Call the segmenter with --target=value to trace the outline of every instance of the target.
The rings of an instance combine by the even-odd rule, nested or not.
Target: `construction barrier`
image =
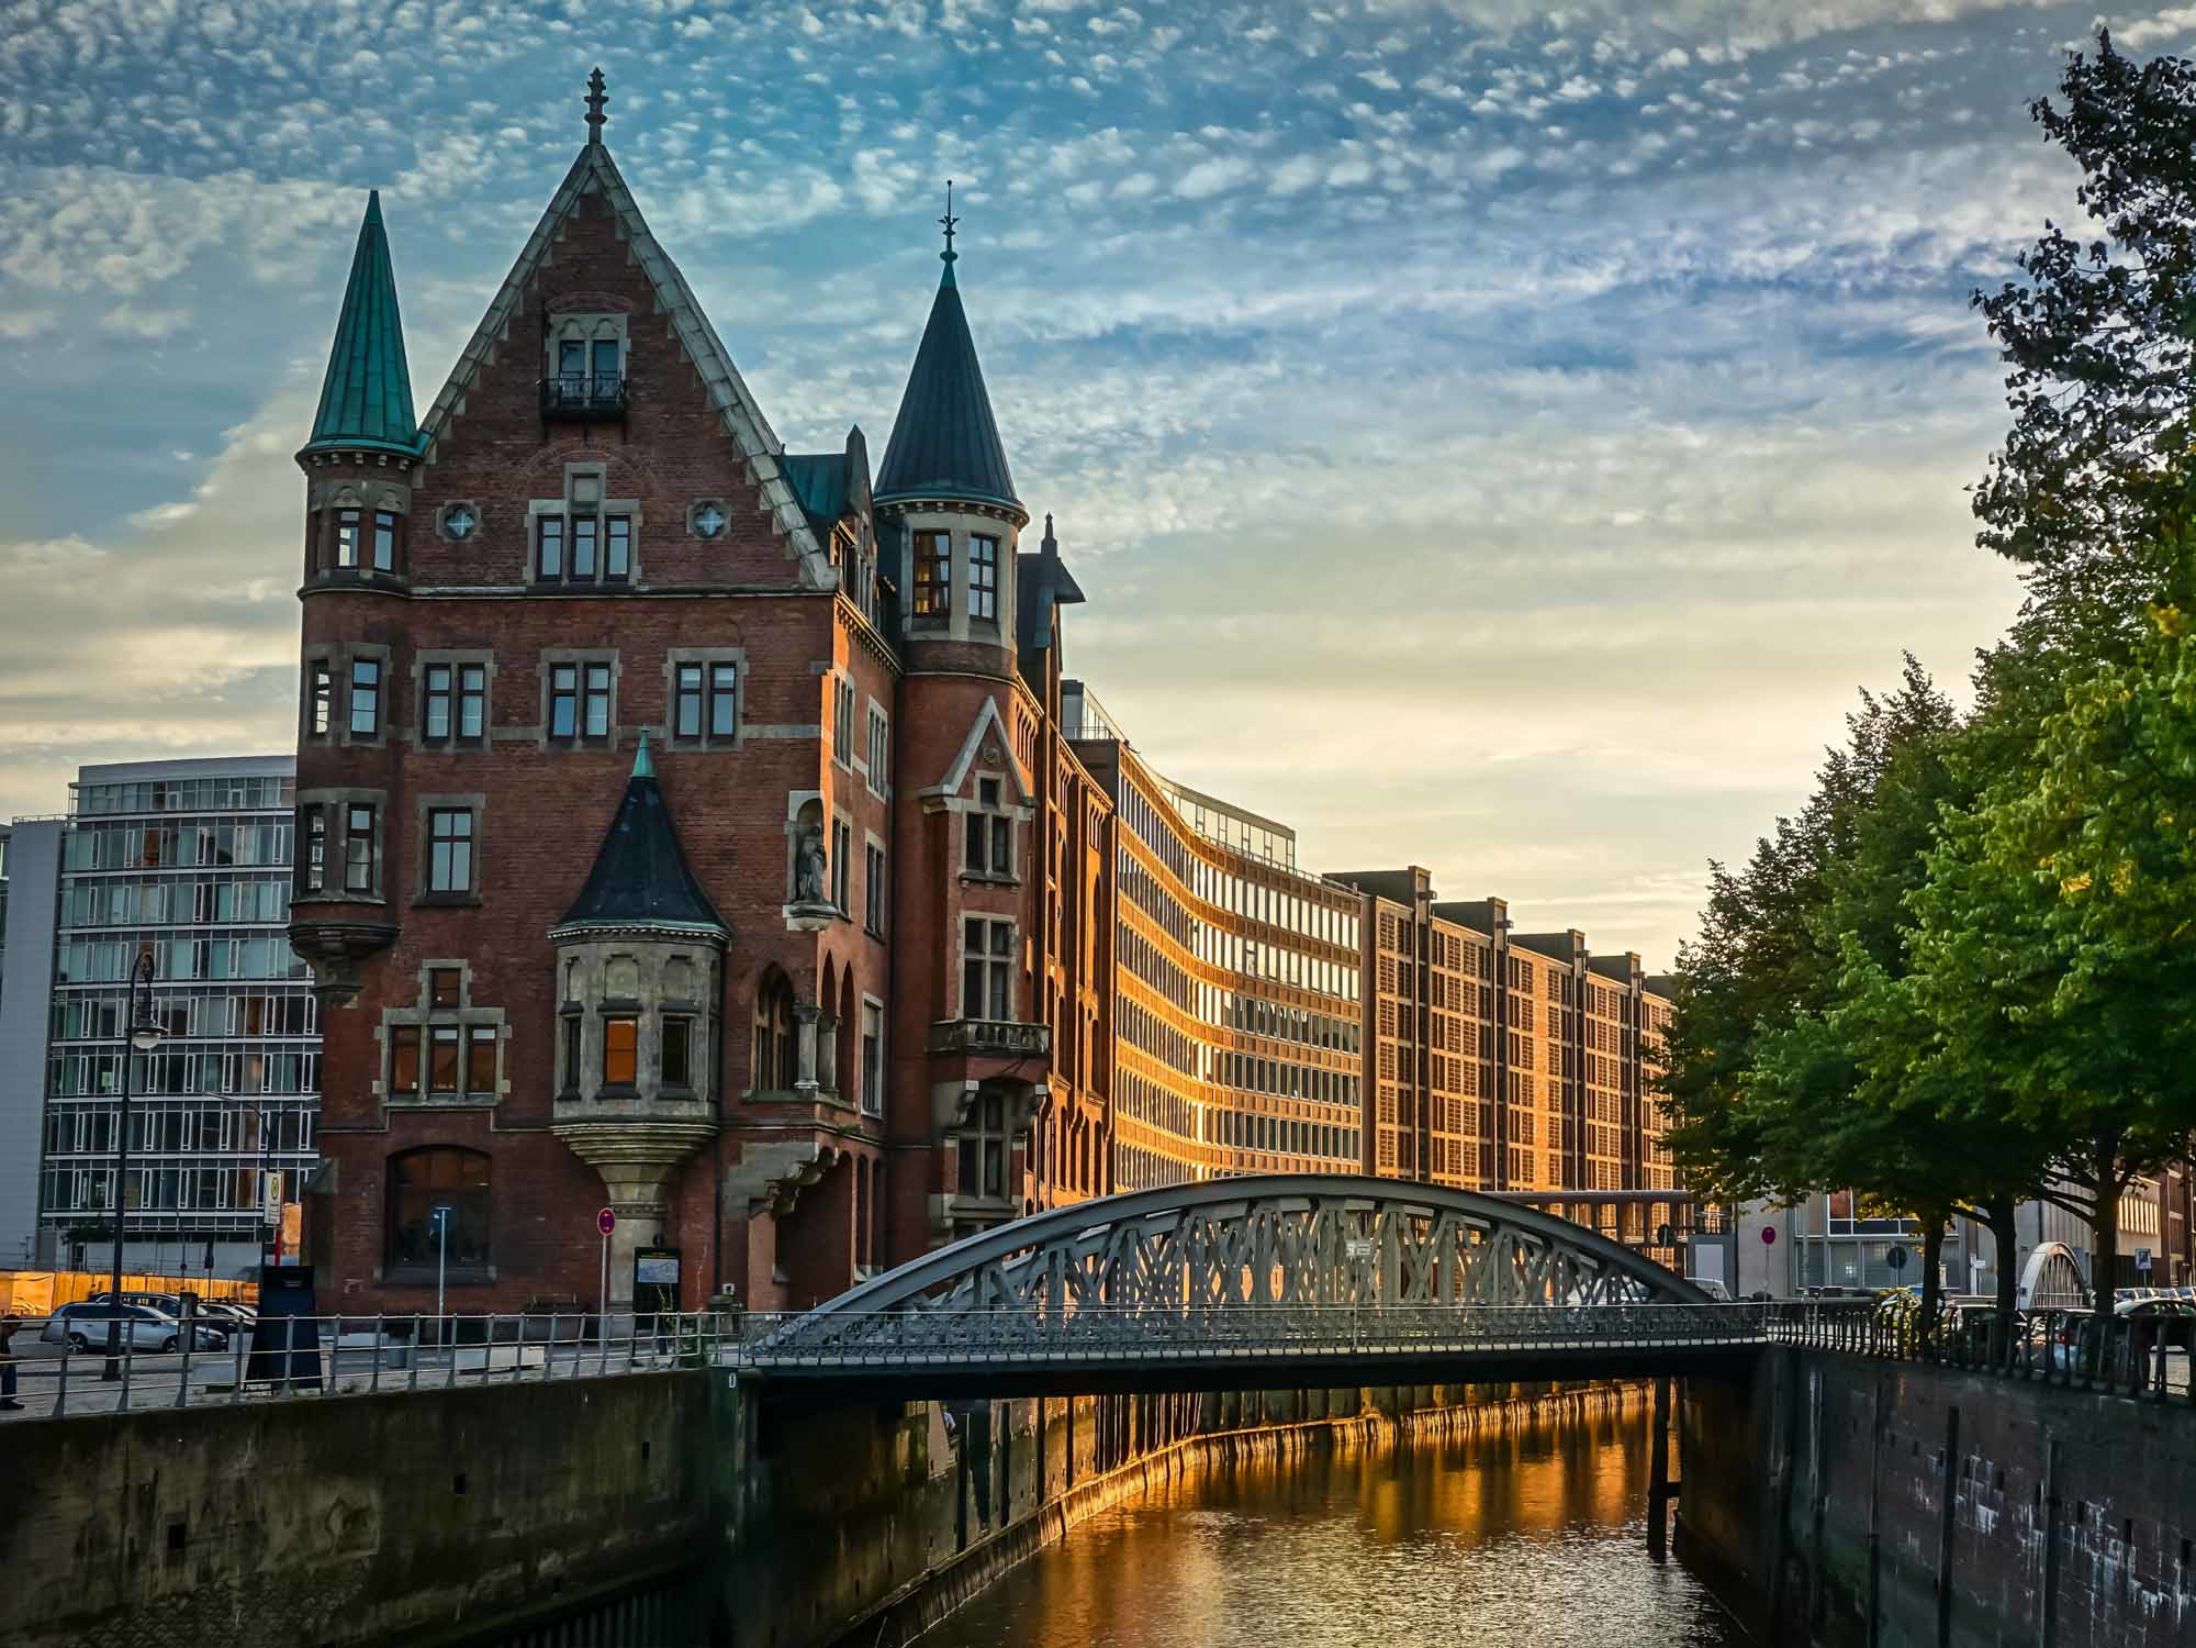
[[[108,1272],[59,1271],[0,1271],[0,1311],[26,1317],[44,1317],[60,1306],[106,1292],[112,1278]],[[176,1294],[191,1292],[203,1299],[255,1304],[258,1296],[257,1283],[200,1276],[178,1277],[125,1272],[122,1282],[124,1292]]]

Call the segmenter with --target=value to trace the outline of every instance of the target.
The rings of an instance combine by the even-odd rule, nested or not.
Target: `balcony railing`
[[[553,375],[540,381],[542,417],[553,419],[587,419],[622,418],[627,410],[627,387],[623,373],[576,373]]]
[[[1050,1029],[1046,1024],[964,1019],[932,1023],[929,1035],[929,1051],[934,1053],[1016,1058],[1043,1057],[1050,1053]]]

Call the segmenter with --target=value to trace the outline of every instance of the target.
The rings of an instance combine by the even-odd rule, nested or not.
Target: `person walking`
[[[0,1410],[20,1411],[24,1405],[17,1399],[17,1373],[12,1341],[20,1325],[20,1317],[12,1311],[0,1317]]]

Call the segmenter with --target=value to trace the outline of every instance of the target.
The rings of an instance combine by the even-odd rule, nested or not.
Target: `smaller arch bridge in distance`
[[[1667,1371],[1752,1351],[1762,1342],[1756,1312],[1714,1303],[1704,1291],[1643,1255],[1560,1217],[1498,1198],[1418,1183],[1344,1175],[1275,1175],[1224,1179],[1123,1194],[1009,1222],[930,1253],[801,1315],[749,1319],[740,1365],[768,1381],[862,1385],[885,1395],[930,1397],[1429,1383]]]

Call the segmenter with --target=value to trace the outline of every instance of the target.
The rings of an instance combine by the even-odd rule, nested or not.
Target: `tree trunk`
[[[1990,1199],[1982,1209],[1996,1246],[1996,1282],[1991,1351],[1993,1364],[2008,1361],[2012,1344],[2011,1331],[2018,1298],[2016,1204],[2010,1196]]]
[[[2116,1137],[2097,1139],[2093,1161],[2094,1199],[2089,1223],[2092,1231],[2091,1304],[2094,1311],[2103,1316],[2111,1313],[2118,1258],[2117,1228],[2119,1187]]]
[[[1921,1308],[1920,1317],[1921,1331],[1925,1336],[1934,1329],[1942,1305],[1942,1254],[1944,1235],[1944,1217],[1939,1215],[1924,1215]]]

